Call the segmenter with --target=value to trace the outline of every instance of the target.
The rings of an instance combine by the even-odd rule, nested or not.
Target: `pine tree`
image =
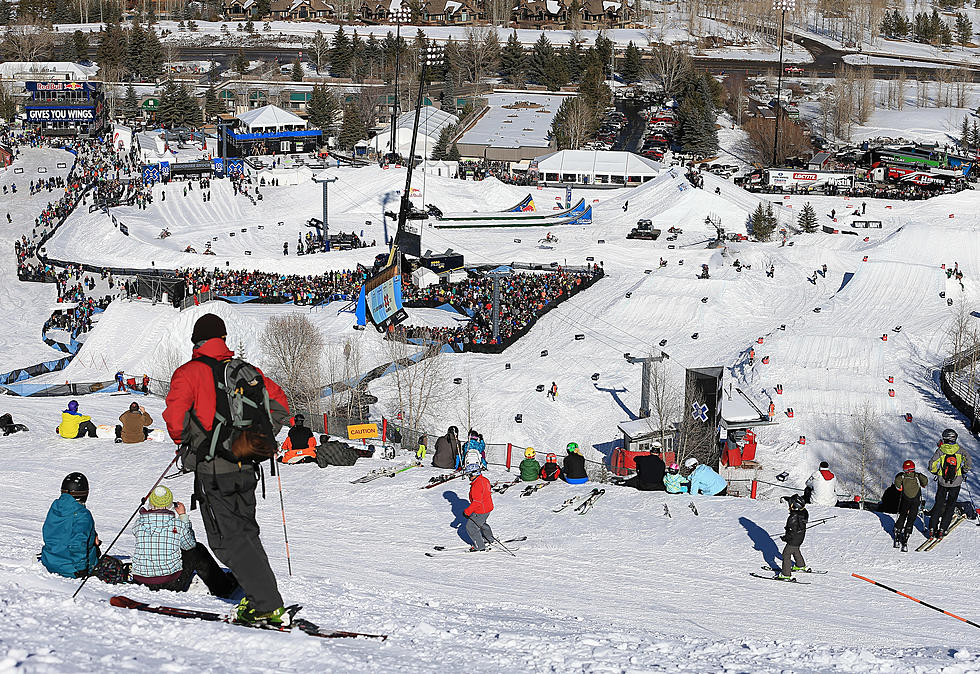
[[[211,83],[206,91],[204,102],[204,111],[205,117],[209,120],[224,112],[224,107],[217,95],[216,90],[213,83]]]
[[[351,38],[349,51],[350,57],[350,61],[348,67],[348,76],[354,82],[362,82],[364,78],[363,73],[363,65],[365,50],[365,45],[363,40],[357,33],[355,29]]]
[[[447,160],[457,162],[461,161],[461,155],[455,143],[453,143],[447,156]]]
[[[303,81],[304,77],[304,73],[302,65],[298,58],[293,62],[290,76],[291,80],[295,82],[299,82]]]
[[[760,202],[756,209],[751,216],[751,233],[758,241],[769,241],[776,227],[777,221],[773,211],[772,203],[770,202],[765,206]]]
[[[308,121],[315,127],[327,132],[333,129],[339,109],[339,105],[336,96],[324,86],[316,85],[313,90],[311,97],[307,104]]]
[[[500,66],[500,73],[507,82],[513,84],[523,84],[527,73],[527,60],[524,48],[518,39],[515,30],[508,38],[504,47],[501,51]]]
[[[120,70],[126,53],[126,45],[124,32],[118,23],[109,23],[101,36],[97,49],[96,59],[100,69],[100,75],[101,79],[114,80],[118,79]]]
[[[150,28],[145,35],[145,39],[140,67],[140,71],[144,78],[150,80],[157,80],[163,76],[165,60],[163,48],[155,29]]]
[[[968,115],[965,115],[962,120],[960,132],[960,137],[959,141],[961,148],[967,148],[969,144],[971,132],[970,124]]]
[[[126,66],[131,76],[136,79],[140,79],[143,74],[142,70],[145,64],[144,59],[144,51],[146,39],[146,34],[139,22],[138,15],[134,15],[132,23],[127,35]]]
[[[365,125],[354,102],[350,102],[345,106],[344,111],[342,124],[338,139],[338,143],[342,149],[350,150],[358,141],[367,137],[367,133]]]
[[[957,11],[956,15],[955,24],[956,39],[958,43],[965,46],[972,41],[973,29],[971,20],[963,13]]]
[[[13,15],[12,7],[9,0],[0,0],[0,25],[7,25],[11,22]]]
[[[580,81],[583,70],[583,53],[581,47],[581,43],[573,37],[569,41],[568,47],[564,51],[563,57],[572,81]]]
[[[72,11],[65,0],[55,0],[51,16],[52,23],[59,24],[69,23],[73,21],[75,17]]]
[[[980,126],[975,119],[972,124],[970,139],[970,144],[974,147],[980,147]]]
[[[605,74],[611,77],[610,70],[613,52],[613,42],[600,31],[595,40],[595,54],[602,67]]]
[[[64,43],[61,54],[62,59],[67,62],[79,62],[82,60],[77,51],[77,46],[75,40],[70,36]]]
[[[71,39],[74,45],[74,50],[77,56],[79,62],[89,60],[88,54],[90,46],[89,45],[89,34],[80,30],[77,30],[73,32]]]
[[[448,155],[448,149],[450,142],[450,131],[448,126],[442,128],[438,139],[431,151],[431,158],[434,160],[445,160]]]
[[[17,113],[18,106],[17,101],[13,96],[9,95],[4,87],[0,86],[0,118],[9,121],[13,120]]]
[[[130,119],[135,118],[139,112],[139,98],[135,89],[132,84],[129,84],[126,89],[124,98],[121,109],[125,118]]]
[[[249,71],[249,61],[244,52],[240,47],[234,59],[234,68],[242,77]]]
[[[529,60],[528,75],[530,80],[538,84],[545,84],[553,79],[553,70],[555,66],[556,59],[553,46],[543,31],[533,46]]]
[[[631,84],[640,80],[643,76],[643,68],[640,51],[631,40],[627,46],[624,58],[620,67],[620,73],[626,83]]]
[[[263,19],[271,14],[271,0],[256,0],[254,7],[255,15],[258,19]]]
[[[816,233],[818,226],[817,217],[814,209],[808,201],[802,209],[798,218],[798,225],[803,232],[808,233]]]
[[[350,48],[350,42],[341,25],[334,34],[330,54],[330,68],[331,74],[335,77],[345,77],[349,72],[349,68],[351,59]]]

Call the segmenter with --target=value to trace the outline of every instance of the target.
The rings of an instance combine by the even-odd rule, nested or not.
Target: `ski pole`
[[[284,535],[285,547],[287,559],[287,566],[289,575],[291,576],[291,561],[288,541],[288,537],[284,507],[283,494],[281,479],[281,470],[276,471],[278,482],[279,492],[281,509]]]
[[[822,524],[837,517],[838,516],[832,516],[826,518],[820,519],[813,522],[813,523],[806,527],[806,531]],[[769,536],[772,538],[783,535],[782,533],[778,533],[772,534]]]
[[[509,549],[495,536],[493,541],[512,556],[516,557],[516,556],[513,551]]]
[[[136,516],[153,491],[160,483],[169,470],[176,462],[179,456],[176,452],[174,457],[156,480],[145,496],[141,498],[140,504],[134,511],[125,524],[109,545],[102,553],[97,561],[96,566],[107,556],[109,552]],[[71,597],[73,600],[78,595],[91,575],[86,575]]]
[[[852,573],[853,577],[860,579],[887,590],[927,607],[959,620],[975,627],[980,628],[980,624],[969,620],[945,610],[927,603],[919,599],[906,594],[900,591],[868,578]]]

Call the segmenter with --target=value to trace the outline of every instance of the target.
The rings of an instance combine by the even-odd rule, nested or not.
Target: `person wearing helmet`
[[[684,461],[684,466],[691,471],[687,477],[690,483],[689,490],[691,494],[702,494],[716,496],[722,496],[727,495],[727,483],[723,477],[707,465],[699,463],[698,458],[690,457]]]
[[[685,480],[680,473],[680,469],[677,463],[673,463],[667,467],[664,479],[665,490],[669,493],[674,494],[683,493],[687,493],[690,485],[689,481]]]
[[[625,481],[624,485],[636,488],[641,491],[665,491],[664,479],[666,471],[666,466],[660,455],[661,451],[660,444],[652,445],[648,455],[635,457],[636,475]]]
[[[295,415],[293,419],[294,423],[290,429],[286,438],[281,446],[280,461],[289,464],[316,462],[316,439],[311,429],[305,425],[305,416],[301,413]]]
[[[541,466],[535,457],[536,453],[533,447],[529,447],[525,449],[525,459],[519,464],[520,476],[522,481],[536,481],[539,477]]]
[[[790,510],[785,527],[785,533],[781,538],[786,544],[782,552],[782,564],[781,571],[774,577],[779,580],[792,581],[792,571],[809,571],[800,548],[805,539],[808,516],[803,497],[797,494],[780,499],[786,501]]]
[[[942,434],[942,439],[929,464],[929,470],[937,477],[937,491],[935,503],[930,515],[930,538],[936,537],[941,538],[946,534],[950,525],[958,495],[965,476],[969,469],[969,455],[957,445],[958,434],[952,429],[945,429]]]
[[[899,548],[904,552],[908,551],[907,545],[909,536],[913,530],[922,496],[922,490],[928,485],[928,479],[924,474],[916,472],[915,462],[906,459],[902,467],[902,472],[897,474],[894,480],[894,486],[901,496],[898,508],[898,517],[895,523],[893,534],[894,542],[892,547]]]
[[[128,410],[119,417],[120,424],[115,426],[115,442],[128,444],[144,442],[148,438],[153,420],[142,405],[134,401],[130,405]]]
[[[487,478],[482,475],[480,463],[475,463],[466,465],[463,472],[470,478],[469,500],[470,504],[464,511],[467,521],[465,527],[472,544],[470,551],[482,551],[486,549],[486,544],[492,543],[496,538],[486,520],[494,508],[491,496],[491,487]]]
[[[457,469],[473,463],[479,463],[484,470],[487,466],[485,443],[481,434],[476,431],[471,429],[467,440],[457,458]]]
[[[85,475],[79,472],[67,474],[62,483],[60,497],[51,504],[42,528],[43,544],[41,555],[41,563],[49,572],[70,578],[79,578],[87,575],[95,568],[100,556],[99,548],[100,540],[95,530],[94,519],[85,504],[89,494],[89,484]]]
[[[561,475],[561,468],[558,466],[556,453],[548,453],[546,456],[546,463],[542,466],[540,474],[540,479],[549,482],[557,480]]]
[[[804,502],[827,506],[836,506],[838,501],[836,491],[836,476],[830,471],[828,462],[822,461],[816,471],[806,481],[804,493]]]
[[[62,420],[56,431],[64,438],[71,439],[84,437],[86,434],[92,438],[97,437],[96,430],[96,426],[91,422],[91,417],[81,414],[78,410],[79,406],[77,401],[73,400],[68,403],[67,409],[62,412]]]
[[[218,565],[208,550],[201,543],[197,542],[184,504],[175,501],[171,489],[159,484],[150,493],[147,504],[139,509],[139,515],[133,529],[136,540],[131,571],[133,581],[155,590],[187,591],[196,572],[201,578],[212,595],[227,598],[239,586],[231,572],[225,573]]]
[[[565,481],[569,484],[582,484],[588,482],[588,476],[585,467],[585,460],[577,443],[571,441],[566,448],[567,454],[563,461],[563,465],[562,469]]]
[[[460,451],[460,444],[458,438],[458,428],[455,426],[450,426],[445,435],[440,437],[436,440],[435,449],[432,460],[432,466],[443,469],[454,469],[456,465],[457,457]]]

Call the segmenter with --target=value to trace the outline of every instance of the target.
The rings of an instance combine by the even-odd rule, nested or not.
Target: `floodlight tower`
[[[409,20],[411,16],[410,10],[400,7],[390,13],[389,17],[396,25],[395,61],[394,84],[394,98],[391,117],[391,140],[390,153],[394,155],[396,144],[395,138],[396,130],[396,122],[399,106],[399,91],[398,87],[399,69],[399,55],[401,50],[400,33],[400,29],[401,25]]]
[[[787,11],[793,11],[795,8],[795,0],[773,0],[773,9],[780,12],[779,49],[779,70],[778,74],[776,114],[773,146],[772,163],[774,168],[777,164],[777,154],[781,108],[781,83],[784,70],[783,59],[784,37],[785,15]]]

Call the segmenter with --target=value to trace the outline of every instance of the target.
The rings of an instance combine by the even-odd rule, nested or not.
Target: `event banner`
[[[27,118],[29,122],[65,121],[89,123],[95,121],[96,117],[95,107],[77,108],[67,108],[61,107],[43,108],[29,107],[27,110]]]
[[[401,279],[396,261],[365,282],[365,288],[368,312],[371,320],[379,330],[384,330],[390,325],[398,325],[408,317],[402,306]]]

